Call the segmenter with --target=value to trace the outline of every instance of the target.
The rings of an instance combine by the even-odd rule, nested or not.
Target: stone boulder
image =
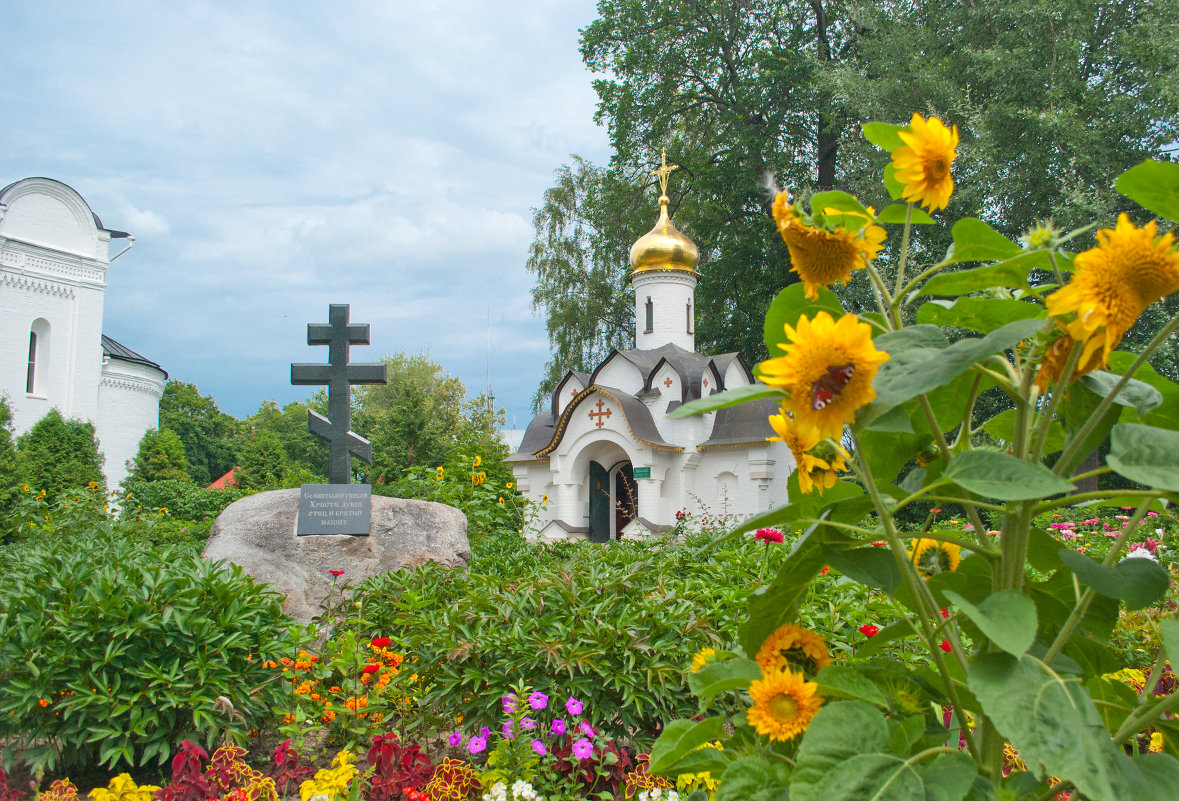
[[[464,567],[471,556],[465,514],[444,504],[372,495],[370,536],[328,535],[295,536],[300,500],[299,488],[257,493],[232,503],[216,518],[201,556],[211,560],[225,560],[240,566],[258,581],[268,583],[285,596],[284,611],[304,623],[321,613],[333,582],[330,570],[346,571],[340,579],[353,587],[371,576],[432,560],[451,567]]]

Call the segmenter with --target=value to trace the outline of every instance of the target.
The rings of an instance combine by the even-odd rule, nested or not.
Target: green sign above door
[[[636,467],[633,471],[633,477],[637,479],[642,478],[651,478],[651,467]]]

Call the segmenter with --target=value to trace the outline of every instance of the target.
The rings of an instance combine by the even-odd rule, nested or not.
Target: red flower
[[[874,547],[883,547],[887,545],[886,541],[880,540],[870,542],[870,545]]]
[[[372,640],[371,643],[372,647],[381,648],[387,647],[392,644],[392,639],[385,637],[377,637]]]
[[[758,540],[775,543],[782,543],[784,540],[784,535],[779,531],[775,529],[758,529],[755,534],[755,540]]]
[[[948,640],[943,640],[940,645],[941,650],[948,653],[952,651],[952,647]]]
[[[370,664],[363,667],[362,673],[367,674],[371,674],[376,672],[380,669],[380,665],[374,664]]]
[[[829,566],[824,566],[821,570],[821,575],[826,575],[829,571]]]
[[[336,577],[344,575],[345,571],[343,570],[329,570],[328,573]]]
[[[858,628],[859,632],[870,638],[879,633],[879,628],[872,624],[866,624]]]

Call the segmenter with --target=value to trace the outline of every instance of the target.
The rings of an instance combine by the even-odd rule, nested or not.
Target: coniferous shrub
[[[57,409],[52,409],[30,429],[19,437],[17,444],[16,464],[19,480],[36,491],[44,490],[51,502],[65,490],[83,488],[93,481],[104,486],[105,480],[102,469],[104,459],[98,448],[93,424],[79,420],[65,419]]]

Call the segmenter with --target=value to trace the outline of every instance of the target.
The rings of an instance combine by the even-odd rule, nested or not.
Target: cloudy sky
[[[305,345],[307,322],[326,322],[328,303],[351,303],[353,321],[371,323],[373,345],[354,349],[353,360],[366,361],[401,350],[428,353],[476,393],[486,387],[488,314],[491,326],[490,379],[499,404],[522,428],[548,352],[543,320],[530,310],[526,256],[532,238],[531,211],[571,152],[602,162],[609,154],[606,133],[592,122],[596,96],[577,52],[578,32],[596,16],[592,0],[417,0],[154,2],[39,1],[6,3],[0,33],[5,78],[0,83],[0,186],[30,176],[54,177],[77,189],[109,228],[132,232],[136,246],[110,267],[104,332],[164,366],[173,378],[194,383],[229,413],[244,417],[267,398],[283,403],[308,396],[310,388],[289,386],[289,362],[324,360],[327,350]]]

